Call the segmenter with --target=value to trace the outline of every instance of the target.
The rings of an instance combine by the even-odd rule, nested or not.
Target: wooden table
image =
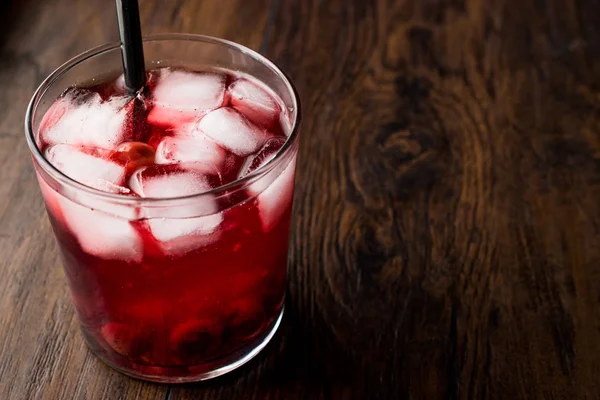
[[[104,0],[3,1],[0,29],[0,295],[0,399],[600,399],[600,340],[600,2],[592,0],[328,0],[140,0],[145,33],[180,31],[220,36],[262,51],[290,74],[302,96],[304,116],[296,193],[287,312],[280,333],[259,357],[233,374],[205,383],[178,386],[158,385],[130,379],[108,368],[87,350],[79,331],[22,132],[25,105],[41,80],[63,61],[88,48],[118,38],[113,2]]]

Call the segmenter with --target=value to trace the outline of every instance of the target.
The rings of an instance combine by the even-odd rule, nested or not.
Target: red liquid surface
[[[65,269],[84,334],[93,350],[108,363],[135,376],[161,379],[195,377],[239,359],[263,341],[272,329],[282,310],[285,292],[288,239],[292,202],[294,157],[286,170],[277,179],[287,179],[267,198],[247,188],[226,200],[215,200],[218,217],[201,224],[202,229],[172,237],[171,219],[163,220],[167,230],[141,215],[128,219],[91,208],[72,205],[78,201],[66,197],[40,180],[49,215],[62,252]],[[123,107],[127,110],[124,133],[118,143],[103,147],[58,140],[49,133],[66,114],[52,107],[43,121],[37,143],[47,155],[53,146],[68,144],[79,152],[110,161],[124,168],[123,174],[110,183],[107,190],[133,197],[143,197],[146,186],[135,186],[135,176],[150,179],[189,170],[200,171],[200,184],[212,188],[235,180],[246,171],[258,168],[278,151],[286,140],[288,115],[278,99],[262,86],[279,108],[278,116],[240,105],[230,93],[231,86],[241,78],[230,73],[224,74],[225,91],[219,107],[238,113],[260,134],[260,147],[249,154],[237,154],[229,148],[223,148],[224,163],[207,162],[183,163],[164,159],[157,165],[156,149],[165,137],[180,137],[178,132],[183,124],[195,126],[204,116],[199,114],[181,123],[177,109],[170,123],[156,122],[152,112],[156,104],[153,93],[160,71],[150,71],[148,92]],[[64,96],[84,105],[92,93],[99,93],[102,102],[123,94],[118,83],[109,82],[86,89],[69,89]],[[103,248],[107,233],[105,228],[97,228],[96,221],[104,225],[104,219],[127,239],[133,236],[132,244],[114,251]]]

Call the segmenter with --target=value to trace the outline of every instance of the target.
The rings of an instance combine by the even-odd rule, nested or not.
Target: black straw
[[[139,91],[146,83],[146,77],[143,48],[141,29],[139,14],[139,8],[137,0],[116,0],[121,46],[125,85],[129,93],[133,95]]]

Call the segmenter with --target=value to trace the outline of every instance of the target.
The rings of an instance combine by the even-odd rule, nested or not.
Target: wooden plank
[[[0,269],[6,278],[0,282],[0,398],[327,399],[331,398],[384,399],[600,399],[600,387],[594,374],[600,367],[599,297],[600,153],[600,6],[592,0],[489,0],[390,0],[272,1],[270,8],[275,14],[264,52],[291,75],[303,99],[303,133],[296,191],[295,226],[292,245],[289,294],[283,328],[261,356],[236,372],[206,383],[171,387],[139,383],[111,371],[88,353],[78,333],[19,127],[27,100],[36,83],[62,60],[115,35],[112,11],[93,7],[101,2],[54,0],[40,4],[27,3],[5,31],[0,60],[0,84],[6,91],[0,102],[7,115],[0,122],[0,161],[5,167],[0,170]],[[266,3],[238,2],[226,14],[220,11],[234,2],[160,2],[142,1],[144,26],[154,31],[184,30],[221,35],[258,49],[267,23]],[[88,27],[89,35],[73,33],[60,14]]]
[[[600,386],[594,375],[600,365],[599,297],[600,277],[599,223],[600,33],[600,9],[596,1],[555,0],[550,2],[494,0],[489,1],[281,1],[266,53],[289,73],[302,95],[304,120],[296,192],[296,218],[284,339],[280,338],[250,373],[214,386],[222,398],[493,399],[600,399]],[[198,388],[175,388],[178,398],[195,398]]]
[[[51,230],[42,203],[22,130],[26,105],[36,87],[47,74],[71,57],[91,47],[117,39],[116,14],[112,3],[99,0],[53,0],[44,2],[26,1],[2,5],[3,26],[0,38],[0,84],[2,88],[0,130],[0,240],[0,271],[4,277],[0,282],[0,399],[164,399],[168,394],[168,386],[150,384],[127,378],[107,367],[90,353],[83,343],[69,298]],[[259,48],[266,22],[268,1],[232,1],[218,2],[171,1],[142,1],[140,3],[144,33],[177,32],[201,33],[228,38],[254,48]]]

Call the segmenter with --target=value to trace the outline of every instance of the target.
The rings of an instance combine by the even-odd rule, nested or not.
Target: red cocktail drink
[[[227,372],[254,356],[269,340],[281,319],[285,291],[288,243],[297,147],[298,106],[296,94],[284,75],[259,55],[233,44],[203,37],[168,38],[146,41],[146,51],[156,68],[149,68],[147,87],[135,96],[126,95],[121,78],[107,70],[100,74],[78,72],[79,78],[69,83],[67,73],[118,49],[108,47],[69,63],[62,74],[43,84],[33,100],[28,115],[28,135],[44,200],[62,253],[65,270],[84,335],[94,352],[113,367],[133,376],[157,381],[174,382],[201,380]],[[178,46],[187,46],[187,59],[174,62],[172,53],[183,50]],[[58,81],[64,86],[60,89],[47,90]]]

